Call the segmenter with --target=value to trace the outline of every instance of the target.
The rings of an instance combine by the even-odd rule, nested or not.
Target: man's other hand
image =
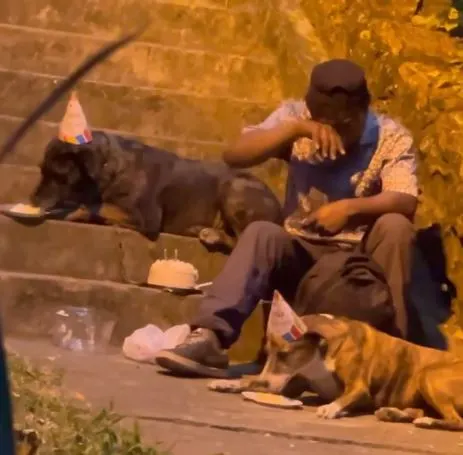
[[[310,228],[323,235],[334,235],[340,232],[347,224],[351,215],[352,215],[348,198],[334,202],[325,205],[309,215],[302,223],[304,227]]]

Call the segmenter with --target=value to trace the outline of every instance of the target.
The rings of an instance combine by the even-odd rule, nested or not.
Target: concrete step
[[[181,140],[188,139],[211,141],[226,141],[237,135],[243,126],[261,121],[275,105],[264,105],[226,97],[226,93],[216,97],[196,96],[178,91],[155,89],[151,87],[141,87],[133,88],[126,85],[87,81],[79,84],[79,97],[92,128],[104,128],[129,131],[139,136],[173,136]],[[19,117],[25,117],[53,88],[59,77],[50,74],[15,71],[0,66],[0,114]],[[61,121],[67,100],[65,97],[43,120]]]
[[[0,165],[0,203],[14,203],[28,200],[39,181],[40,175],[39,167],[11,165],[6,164],[4,165]]]
[[[177,248],[179,259],[193,263],[198,269],[200,283],[212,280],[222,268],[227,256],[217,253],[209,253],[196,239],[192,238],[162,234],[156,242],[151,242],[136,232],[118,228],[59,221],[48,221],[35,226],[22,224],[5,216],[0,216],[0,268],[7,271],[53,275],[95,280],[110,281],[128,284],[144,282],[147,278],[150,265],[155,260],[164,256],[164,249],[171,258]]]
[[[2,296],[0,304],[0,312],[6,333],[39,337],[48,336],[53,325],[56,311],[66,306],[83,306],[107,310],[116,316],[116,324],[113,335],[112,342],[117,345],[121,345],[125,337],[144,325],[151,323],[165,329],[173,325],[188,322],[194,317],[200,302],[201,296],[192,296],[182,297],[152,289],[110,282],[69,278],[69,277],[0,271],[0,292]],[[258,349],[263,332],[262,308],[259,307],[244,327],[240,339],[231,350],[231,359],[239,361],[253,360]]]
[[[213,96],[219,93],[256,102],[279,101],[281,97],[278,75],[274,61],[218,53],[137,42],[115,54],[110,60],[97,67],[88,77],[92,80],[133,86],[169,89],[198,95]],[[65,76],[71,72],[77,64],[104,44],[108,40],[78,33],[32,28],[0,24],[0,62],[3,67],[11,69]]]
[[[264,19],[266,8],[257,2],[247,2],[236,8],[227,8],[226,4],[217,2],[146,0],[142,2],[135,0],[114,0],[109,6],[96,0],[85,0],[75,3],[59,0],[18,0],[0,2],[0,22],[31,27],[45,28],[91,35],[97,37],[112,38],[134,28],[150,18],[151,24],[143,36],[143,40],[152,43],[192,49],[206,49],[212,51],[271,58],[271,51],[264,46],[262,36],[266,23]]]

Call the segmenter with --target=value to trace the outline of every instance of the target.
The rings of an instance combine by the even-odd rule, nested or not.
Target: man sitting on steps
[[[365,250],[382,268],[390,288],[395,310],[397,330],[403,338],[407,335],[407,319],[404,293],[409,280],[411,256],[415,233],[412,222],[417,204],[416,154],[411,135],[405,128],[387,116],[375,114],[370,108],[370,96],[363,70],[348,60],[330,60],[314,67],[305,100],[285,102],[259,125],[245,128],[235,146],[224,154],[225,162],[234,167],[250,167],[274,158],[286,160],[289,165],[285,210],[290,216],[285,224],[286,229],[268,222],[254,222],[244,231],[224,267],[203,299],[197,318],[191,325],[192,332],[185,342],[173,349],[161,351],[156,358],[158,365],[176,374],[192,374],[222,378],[228,365],[226,350],[238,339],[242,327],[261,299],[269,300],[276,288],[288,302],[292,302],[300,280],[321,255],[347,245],[346,240],[356,239],[364,244]],[[301,227],[312,226],[313,240],[296,235]],[[310,210],[309,219],[304,218]]]

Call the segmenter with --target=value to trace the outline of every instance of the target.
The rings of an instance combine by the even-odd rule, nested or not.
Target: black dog
[[[66,219],[103,221],[135,228],[154,238],[161,231],[187,235],[199,235],[207,244],[232,246],[237,235],[251,222],[257,220],[282,221],[281,208],[276,198],[267,186],[249,174],[232,170],[222,163],[211,163],[181,159],[168,152],[148,147],[141,143],[118,137],[95,132],[92,144],[78,146],[62,143],[55,139],[48,145],[42,167],[42,179],[32,198],[33,202],[45,207],[68,202],[82,205]],[[32,126],[93,68],[142,34],[149,24],[143,24],[137,30],[107,44],[85,60],[44,99],[17,128],[0,150],[0,163],[15,150],[16,145]]]
[[[48,144],[41,167],[42,178],[31,198],[32,203],[46,209],[62,205],[76,207],[65,219],[79,221],[93,221],[133,228],[154,240],[160,232],[199,237],[207,246],[232,249],[240,233],[253,221],[264,220],[280,224],[283,217],[280,203],[271,190],[262,182],[251,174],[233,169],[221,162],[202,161],[182,158],[170,152],[148,146],[136,140],[96,131],[90,144],[72,145],[54,139]]]

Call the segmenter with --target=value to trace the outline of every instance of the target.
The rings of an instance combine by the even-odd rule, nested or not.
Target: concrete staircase
[[[149,17],[152,23],[140,40],[121,51],[91,73],[79,86],[79,96],[91,126],[141,138],[147,143],[165,147],[182,155],[206,159],[217,159],[230,138],[236,135],[243,125],[261,120],[282,98],[276,55],[266,48],[264,39],[268,5],[246,0],[114,0],[109,4],[100,0],[69,2],[62,0],[5,0],[0,3],[0,144],[40,100],[87,55],[106,41],[133,28]],[[47,222],[39,226],[25,226],[3,217],[0,221],[0,281],[2,300],[1,307],[7,330],[34,335],[46,335],[53,320],[53,312],[61,305],[82,305],[99,306],[113,311],[119,318],[114,339],[118,343],[134,329],[150,321],[163,327],[185,321],[197,309],[198,297],[180,298],[133,284],[144,280],[151,262],[168,250],[178,249],[180,258],[194,263],[200,271],[200,282],[212,279],[224,264],[224,256],[208,253],[196,240],[163,235],[154,245],[137,234],[120,229],[58,222]],[[8,163],[0,166],[0,202],[15,202],[27,198],[36,183],[44,146],[56,132],[67,101],[63,100],[26,137]],[[232,352],[234,359],[243,360],[253,357],[260,341],[262,320],[258,311],[244,329],[243,336]],[[281,164],[271,164],[254,170],[281,194]]]
[[[62,1],[34,0],[30,2],[7,0],[0,5],[0,142],[4,139],[18,123],[52,88],[56,81],[68,74],[83,58],[107,40],[135,27],[143,19],[150,17],[151,25],[141,40],[123,50],[97,69],[79,85],[80,98],[92,127],[117,131],[124,134],[138,136],[148,143],[166,147],[181,154],[203,158],[218,158],[225,144],[244,124],[260,120],[281,97],[278,76],[272,54],[260,44],[259,31],[263,27],[259,14],[248,6],[254,2],[240,2],[242,7],[226,8],[224,2],[143,1],[117,1],[109,6],[99,0],[88,0],[75,5]],[[1,171],[0,196],[2,202],[27,196],[35,182],[36,168],[29,169],[41,161],[44,145],[56,130],[56,124],[62,117],[66,100],[62,101],[24,141],[20,151],[11,158],[10,163],[22,168],[3,167]]]
[[[34,226],[22,225],[6,217],[0,217],[0,286],[2,298],[1,309],[6,321],[6,329],[32,336],[46,335],[53,324],[54,314],[59,307],[70,305],[96,307],[108,310],[117,316],[118,321],[113,339],[114,343],[120,343],[124,337],[140,326],[152,322],[164,328],[189,319],[195,310],[198,302],[198,296],[180,297],[136,284],[145,282],[152,260],[163,256],[165,248],[171,254],[177,248],[182,259],[197,264],[202,282],[211,280],[223,265],[224,257],[218,254],[207,254],[194,239],[164,235],[153,244],[137,233],[121,229],[53,221]]]

